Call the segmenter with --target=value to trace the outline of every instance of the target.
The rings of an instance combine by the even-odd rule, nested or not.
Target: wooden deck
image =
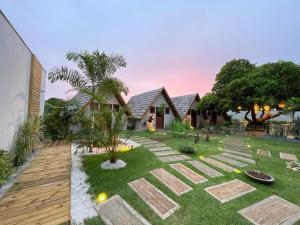
[[[42,149],[31,163],[17,179],[15,184],[4,196],[0,201],[0,220],[1,225],[10,224],[54,224],[69,224],[70,218],[70,179],[71,157],[70,145],[65,145],[65,142],[60,141],[46,144],[46,148]]]

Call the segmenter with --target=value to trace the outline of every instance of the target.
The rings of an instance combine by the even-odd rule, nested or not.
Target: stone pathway
[[[172,150],[174,150],[172,148],[168,147],[152,147],[148,149],[153,152],[159,151]]]
[[[174,155],[172,156],[167,156],[159,157],[160,160],[164,162],[171,162],[178,161],[187,160],[191,159],[191,158],[185,155]]]
[[[203,161],[212,165],[227,172],[232,172],[236,170],[236,168],[235,168],[223,163],[211,158],[204,158]]]
[[[192,170],[184,165],[180,163],[173,163],[175,164],[170,164],[170,166],[182,175],[195,184],[203,183],[207,181],[207,179]]]
[[[298,161],[297,157],[296,156],[296,155],[288,153],[280,152],[280,158],[287,160],[294,161]]]
[[[287,168],[292,170],[295,171],[300,171],[300,162],[298,161],[287,161],[286,164],[287,164]]]
[[[200,171],[207,175],[211,177],[215,177],[222,176],[224,175],[215,170],[198,161],[192,160],[194,161],[186,161],[190,164],[196,168]]]
[[[193,190],[192,188],[182,181],[177,178],[173,175],[164,169],[163,168],[159,168],[152,171],[150,173],[154,176],[162,183],[177,195],[179,196],[192,190]]]
[[[118,195],[115,195],[109,199],[104,203],[97,205],[95,208],[97,212],[104,222],[105,224],[110,225],[129,225],[127,224],[134,225],[150,225],[150,223],[143,217],[124,200]],[[116,212],[114,213],[111,212]]]
[[[220,155],[227,157],[238,160],[244,162],[249,163],[253,163],[254,165],[255,161],[256,160],[251,159],[236,155],[228,153],[223,153]]]
[[[246,194],[255,191],[256,189],[252,186],[237,179],[231,181],[222,183],[217,185],[206,188],[204,190],[217,199],[222,203],[228,202],[229,201]]]
[[[181,154],[177,151],[172,150],[169,150],[165,151],[157,151],[153,153],[157,156],[163,156],[172,155],[176,155]]]
[[[144,146],[148,148],[153,147],[151,148],[156,147],[164,147],[167,145],[160,143],[153,143],[149,144],[143,144]]]
[[[247,164],[240,162],[230,158],[224,157],[226,156],[218,155],[210,155],[210,157],[214,158],[219,160],[230,164],[238,167],[243,167],[247,166]]]
[[[167,218],[175,212],[180,206],[165,194],[143,178],[140,178],[140,179],[133,181],[127,184],[139,195],[139,197],[161,218],[161,219],[165,219]]]
[[[256,225],[291,225],[297,222],[300,218],[300,207],[277,196],[273,195],[261,201],[247,207],[239,211],[241,215],[252,223]]]
[[[240,152],[232,150],[226,149],[221,149],[225,152],[230,153],[238,155],[249,158],[253,158],[251,154]]]
[[[257,149],[257,154],[261,156],[266,156],[271,157],[271,154],[269,150],[263,149]]]

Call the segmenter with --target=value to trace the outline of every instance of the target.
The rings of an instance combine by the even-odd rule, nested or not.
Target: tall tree
[[[51,83],[58,81],[68,82],[75,90],[89,93],[91,97],[91,102],[94,103],[95,101],[94,97],[97,91],[103,95],[107,96],[113,93],[119,93],[123,92],[127,95],[128,90],[127,86],[119,79],[113,76],[118,69],[122,67],[126,67],[126,62],[123,56],[114,54],[112,55],[108,55],[103,52],[101,53],[97,50],[91,53],[84,51],[79,53],[73,52],[69,52],[66,56],[67,60],[72,61],[77,64],[77,69],[71,69],[65,66],[57,67],[52,70],[48,75],[48,79],[49,79]],[[91,107],[92,127],[91,131],[94,132],[94,107]],[[93,133],[91,136],[93,137]]]

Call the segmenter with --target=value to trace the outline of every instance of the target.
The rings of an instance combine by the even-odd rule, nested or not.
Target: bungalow
[[[9,149],[12,144],[15,132],[20,125],[28,118],[34,115],[42,115],[44,107],[45,91],[46,73],[38,59],[29,48],[5,16],[0,9],[0,102],[1,106],[0,121],[0,149]]]
[[[163,129],[168,127],[172,121],[177,117],[179,118],[179,114],[174,105],[172,101],[164,87],[157,89],[133,96],[129,99],[128,105],[132,114],[132,119],[129,124],[137,130],[147,130],[147,122],[151,122],[156,129]]]
[[[84,93],[78,92],[72,99],[72,101],[76,102],[78,105],[78,107],[85,111],[86,113],[90,113],[91,109],[98,110],[102,109],[101,108],[100,104],[96,102],[93,102],[92,104],[91,97]],[[110,108],[113,113],[113,111],[117,111],[121,108],[119,107],[126,107],[126,103],[122,96],[119,94],[115,94],[117,95],[112,95],[106,99],[105,107],[106,106]],[[127,117],[130,116],[130,112],[127,108],[126,110],[126,114],[124,117],[124,129],[128,128],[127,127]]]
[[[173,97],[171,99],[175,106],[179,114],[181,120],[187,122],[192,126],[196,128],[198,128],[203,125],[203,119],[200,112],[197,107],[197,103],[200,101],[200,97],[198,93],[195,93],[195,94]]]

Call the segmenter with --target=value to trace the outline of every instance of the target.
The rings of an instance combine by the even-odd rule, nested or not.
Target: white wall
[[[157,97],[151,105],[151,107],[160,107],[163,103],[165,106],[170,108],[169,113],[170,114],[164,114],[164,128],[168,128],[168,127],[172,121],[175,117],[172,111],[165,98],[162,94],[161,94],[157,96]],[[136,130],[146,130],[146,126],[144,124],[149,118],[151,114],[150,113],[150,109],[149,107],[143,117],[139,120],[136,121]],[[155,114],[153,114],[154,119],[153,123],[155,128],[156,125],[155,122],[156,122],[155,118]]]
[[[8,149],[12,142],[14,133],[19,124],[27,117],[28,103],[28,97],[30,73],[31,61],[31,53],[5,18],[0,11],[0,102],[1,106],[0,115],[0,148]]]

